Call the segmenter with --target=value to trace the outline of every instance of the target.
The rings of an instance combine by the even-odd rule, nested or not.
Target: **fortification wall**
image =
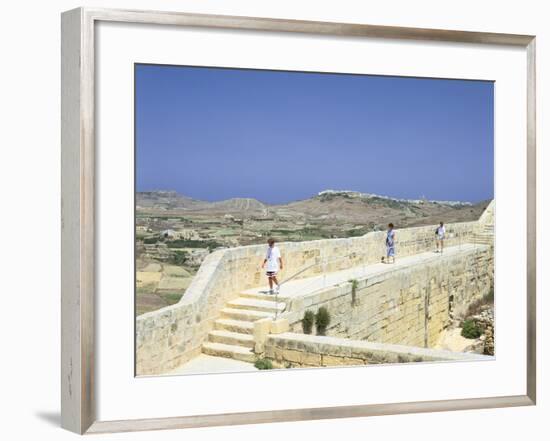
[[[456,308],[462,308],[489,292],[493,282],[493,255],[492,248],[486,245],[467,246],[463,251],[441,255],[435,254],[433,258],[421,265],[389,270],[366,279],[358,279],[354,302],[352,292],[352,283],[347,283],[291,300],[281,318],[287,318],[292,332],[302,332],[301,320],[306,310],[316,311],[322,306],[327,308],[331,316],[331,322],[327,331],[327,335],[354,339],[424,347],[430,347],[435,344],[440,334],[450,323],[450,310]]]
[[[225,303],[237,297],[240,291],[263,285],[265,278],[260,266],[266,250],[266,245],[257,245],[218,250],[207,256],[186,292],[179,303],[136,317],[136,370],[138,375],[158,374],[172,369],[189,360],[200,353],[202,344]],[[299,274],[297,279],[325,272],[331,272],[363,264],[378,262],[385,253],[385,232],[371,232],[362,237],[279,243],[285,266],[280,276],[281,281],[305,268],[311,267]],[[433,249],[435,226],[396,229],[396,254],[402,257]],[[474,221],[446,225],[447,233],[447,247],[471,241],[480,224]]]
[[[369,364],[417,362],[434,361],[479,361],[491,359],[493,357],[470,353],[459,353],[442,350],[429,349],[399,345],[352,340],[343,338],[327,337],[289,333],[282,334],[270,335],[266,339],[264,357],[274,361],[279,367],[320,367]]]
[[[486,208],[480,217],[478,221],[479,226],[488,225],[494,225],[495,211],[495,202],[493,199]]]

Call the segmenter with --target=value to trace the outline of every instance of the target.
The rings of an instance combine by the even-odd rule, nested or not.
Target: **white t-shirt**
[[[445,235],[445,227],[443,226],[439,226],[437,230],[438,236],[439,239],[443,239]]]
[[[279,271],[279,260],[281,256],[279,248],[276,246],[271,247],[273,248],[269,247],[268,248],[266,256],[267,264],[266,271],[272,272],[276,272]]]

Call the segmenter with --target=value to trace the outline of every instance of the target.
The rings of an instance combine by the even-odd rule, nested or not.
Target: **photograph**
[[[494,167],[494,82],[477,80],[174,65],[136,63],[134,67],[134,110],[135,376],[204,374],[302,368],[326,368],[431,362],[479,362],[495,360],[494,234],[495,230]]]

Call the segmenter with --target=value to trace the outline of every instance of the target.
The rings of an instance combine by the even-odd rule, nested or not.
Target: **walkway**
[[[305,295],[349,281],[351,279],[361,279],[382,274],[406,267],[429,263],[443,256],[447,257],[477,250],[481,251],[486,249],[489,245],[481,244],[463,244],[444,249],[444,253],[426,252],[401,258],[397,257],[395,263],[390,264],[380,263],[357,266],[349,269],[314,276],[301,279],[290,280],[284,284],[285,273],[279,278],[283,282],[278,296],[280,300],[284,301],[286,299]],[[242,294],[268,294],[268,286],[244,290]]]
[[[198,374],[222,372],[224,373],[233,372],[255,371],[257,370],[252,363],[245,362],[229,358],[206,355],[207,354],[201,354],[183,365],[173,370],[166,373],[166,375],[177,375]]]

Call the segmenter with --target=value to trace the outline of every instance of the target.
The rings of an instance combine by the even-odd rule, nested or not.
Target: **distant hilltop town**
[[[429,200],[425,198],[417,199],[412,199],[396,198],[388,196],[371,193],[365,193],[348,190],[336,190],[328,189],[318,193],[318,196],[344,196],[352,198],[371,199],[377,198],[380,199],[384,199],[392,201],[419,204],[428,203],[445,205],[456,206],[472,206],[472,202],[462,201],[453,201],[433,200]]]

